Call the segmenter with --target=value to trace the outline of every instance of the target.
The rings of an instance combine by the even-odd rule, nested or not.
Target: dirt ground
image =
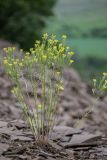
[[[42,148],[38,147],[34,140],[33,136],[31,132],[23,120],[23,116],[18,103],[14,96],[11,93],[12,84],[11,83],[5,74],[4,70],[2,66],[0,66],[0,160],[43,160],[47,159],[48,160],[107,160],[107,124],[106,126],[107,120],[107,95],[103,95],[97,102],[96,99],[92,94],[91,88],[87,83],[83,82],[77,72],[73,69],[66,69],[64,72],[64,79],[65,85],[64,92],[61,93],[60,97],[61,97],[60,101],[58,105],[58,115],[57,126],[55,126],[53,130],[52,135],[47,146],[42,146]],[[5,46],[2,44],[3,48]],[[90,114],[85,114],[88,112]]]

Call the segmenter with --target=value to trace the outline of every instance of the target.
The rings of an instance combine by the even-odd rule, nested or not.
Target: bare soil
[[[27,126],[23,120],[23,116],[18,103],[14,96],[11,93],[12,84],[11,83],[5,74],[4,69],[0,65],[0,160],[46,160],[44,159],[51,160],[107,160],[107,124],[106,126],[107,118],[107,96],[106,94],[101,97],[99,101],[96,101],[96,99],[92,94],[91,89],[92,89],[89,85],[82,81],[78,74],[72,69],[68,69],[64,71],[65,87],[64,92],[60,94],[61,99],[58,105],[58,115],[57,126],[54,127],[51,137],[48,144],[40,146],[36,143],[32,134],[30,130]],[[87,110],[91,112],[85,116],[84,116]]]

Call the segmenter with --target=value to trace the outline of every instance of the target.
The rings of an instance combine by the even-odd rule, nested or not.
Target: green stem
[[[45,127],[45,108],[46,110],[45,105],[45,93],[46,87],[45,80],[46,76],[45,78],[46,71],[45,70],[45,65],[43,65],[43,113],[42,118],[43,116],[42,121],[42,131],[43,137],[44,139],[44,135],[45,129],[44,131]],[[42,114],[42,113],[41,112],[41,114]]]

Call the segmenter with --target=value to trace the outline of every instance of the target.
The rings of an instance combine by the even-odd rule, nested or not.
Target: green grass
[[[97,57],[95,58],[107,59],[107,39],[97,38],[72,38],[74,39],[69,39],[67,42],[68,45],[72,47],[74,47],[72,48],[76,51],[74,52],[77,52],[79,58],[93,57],[93,58]]]

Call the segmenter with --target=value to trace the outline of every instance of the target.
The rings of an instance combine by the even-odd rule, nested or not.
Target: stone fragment
[[[5,127],[6,127],[8,123],[4,121],[0,121],[0,128]]]
[[[53,132],[55,132],[59,134],[61,134],[65,136],[72,136],[74,134],[78,134],[82,132],[81,130],[70,127],[66,126],[56,126],[53,128]]]
[[[8,150],[9,146],[8,144],[4,143],[0,143],[0,155],[1,155],[6,151]]]
[[[81,134],[76,135],[78,134],[73,135],[70,142],[71,145],[79,144],[84,143],[90,143],[94,141],[96,142],[97,140],[101,138],[101,135],[99,134],[92,134],[85,132]]]

